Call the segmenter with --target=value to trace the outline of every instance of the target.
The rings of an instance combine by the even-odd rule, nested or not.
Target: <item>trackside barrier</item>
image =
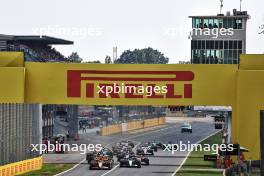
[[[165,117],[160,117],[162,118],[158,118],[158,124],[160,125],[164,125],[165,123],[165,119],[166,121]]]
[[[42,168],[43,160],[43,158],[42,157],[38,157],[36,158],[25,160],[18,162],[13,163],[1,166],[0,167],[0,176],[11,176],[23,174],[31,171],[38,170]]]
[[[111,125],[101,128],[100,134],[103,136],[114,134],[123,132],[122,131],[122,124],[118,124],[116,125]]]
[[[159,117],[161,118],[156,118],[143,120],[135,121],[128,122],[126,123],[127,127],[126,131],[130,131],[140,129],[146,128],[153,127],[166,124],[165,123],[165,117]],[[111,125],[101,128],[100,133],[101,136],[103,136],[120,133],[122,132],[122,124],[118,124],[116,125]],[[123,124],[124,126],[124,123]]]
[[[144,128],[152,127],[160,125],[158,123],[158,118],[153,118],[155,119],[150,119],[144,120]]]
[[[134,121],[126,123],[128,124],[128,131],[130,131],[143,128],[143,120],[138,120],[140,121]]]

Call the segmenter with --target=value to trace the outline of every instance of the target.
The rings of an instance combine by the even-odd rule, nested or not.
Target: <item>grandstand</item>
[[[24,52],[25,56],[25,61],[38,62],[62,62],[66,61],[66,57],[56,50],[52,45],[69,45],[73,44],[73,42],[68,40],[61,39],[48,36],[34,36],[32,35],[26,36],[6,35],[0,34],[0,51],[20,51]]]

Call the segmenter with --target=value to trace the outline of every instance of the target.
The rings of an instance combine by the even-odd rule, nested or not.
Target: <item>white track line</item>
[[[58,174],[54,175],[55,176],[59,176],[73,170],[74,169],[84,162],[86,159],[81,160],[78,164],[75,165],[71,168]]]
[[[185,163],[189,156],[192,151],[189,151],[185,158],[180,165],[171,176],[174,176],[181,168],[184,163]],[[221,131],[218,131],[204,138],[197,142],[195,143],[198,144],[212,136],[218,133],[219,132]]]
[[[100,176],[104,176],[113,171],[121,164],[118,164],[110,170]]]
[[[141,143],[142,142],[138,142],[139,143],[135,146],[134,147],[135,150]]]

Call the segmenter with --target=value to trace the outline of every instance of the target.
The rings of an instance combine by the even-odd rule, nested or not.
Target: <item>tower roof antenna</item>
[[[220,4],[221,2],[220,7],[220,14],[222,14],[223,2],[223,0],[220,0]],[[241,1],[242,0],[240,0],[240,1]]]
[[[242,0],[240,0],[240,12],[242,8],[241,9],[242,4]]]

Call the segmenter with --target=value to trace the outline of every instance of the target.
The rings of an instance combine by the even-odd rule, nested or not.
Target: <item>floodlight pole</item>
[[[220,7],[220,15],[222,12],[223,4],[223,0],[220,0],[220,4],[221,2]]]

